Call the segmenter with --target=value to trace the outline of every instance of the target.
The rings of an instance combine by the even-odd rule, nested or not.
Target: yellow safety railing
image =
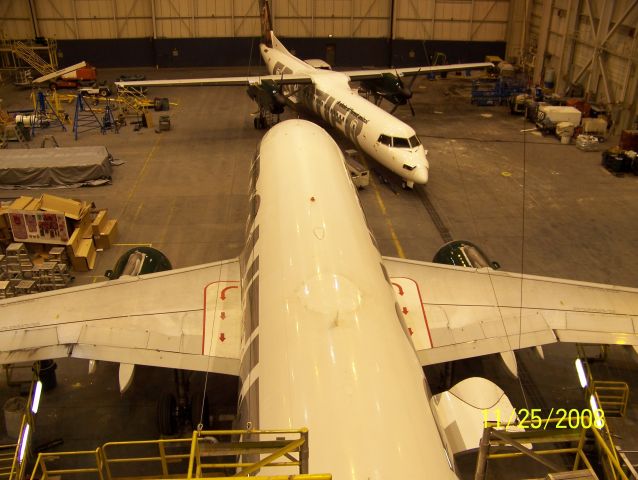
[[[46,480],[50,476],[93,473],[98,480],[111,480],[137,478],[181,478],[186,479],[228,475],[234,478],[268,479],[331,480],[331,474],[308,474],[308,433],[307,429],[293,430],[241,430],[195,431],[191,438],[169,439],[123,442],[109,442],[93,451],[39,453],[31,477]],[[253,475],[270,467],[284,467],[296,469],[297,473],[260,476]],[[73,461],[74,467],[64,466],[65,461]],[[79,461],[84,461],[85,465],[77,467]]]
[[[593,383],[593,390],[595,391],[599,405],[605,412],[606,416],[624,416],[627,408],[629,393],[629,387],[626,382],[616,381],[601,381],[595,380]]]
[[[588,414],[575,416],[570,414],[565,417],[529,420],[513,425],[522,428],[526,431],[505,431],[494,427],[501,426],[496,422],[486,422],[486,426],[479,450],[479,454],[475,476],[476,480],[483,479],[485,474],[487,461],[490,460],[528,456],[533,458],[550,469],[556,471],[560,471],[558,465],[545,457],[556,455],[571,454],[575,455],[572,471],[578,471],[583,464],[590,472],[594,469],[585,452],[585,443],[593,437],[609,479],[629,480],[621,465],[611,439],[611,435],[605,422],[603,427],[599,429],[594,425],[595,421]],[[552,443],[563,442],[576,443],[576,446],[560,448],[538,449],[529,449],[523,444],[531,444],[535,445]],[[502,453],[489,453],[490,446],[510,446],[518,450]],[[565,422],[569,425],[579,424],[578,428],[556,429],[558,422]],[[589,425],[588,429],[582,426]]]

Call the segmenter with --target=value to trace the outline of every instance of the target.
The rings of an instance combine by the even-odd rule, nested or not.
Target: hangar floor
[[[499,261],[503,270],[638,287],[633,253],[638,242],[638,228],[633,211],[638,200],[638,177],[616,178],[600,166],[600,153],[586,152],[532,132],[522,133],[532,126],[520,117],[511,116],[504,107],[478,107],[469,104],[470,84],[467,78],[451,77],[445,80],[416,81],[413,100],[416,116],[412,117],[407,107],[400,107],[395,114],[413,126],[429,151],[430,179],[427,187],[411,191],[400,190],[398,179],[370,161],[374,184],[358,193],[382,254],[430,261],[449,233],[453,239],[466,239],[478,244],[490,258]],[[115,247],[99,254],[94,272],[76,275],[76,284],[106,280],[102,275],[131,245],[150,244],[166,253],[176,268],[237,256],[242,248],[247,205],[248,164],[263,132],[254,129],[251,114],[255,109],[242,88],[153,88],[148,95],[167,97],[176,104],[170,111],[172,130],[158,134],[148,128],[136,132],[128,125],[117,134],[83,133],[76,143],[70,131],[41,131],[32,143],[38,145],[44,133],[54,135],[61,146],[104,145],[125,164],[114,168],[112,186],[55,191],[51,193],[89,200],[119,220],[120,239]],[[117,365],[100,364],[95,375],[88,377],[86,361],[58,360],[58,387],[44,396],[35,439],[36,446],[58,438],[64,441],[59,450],[91,449],[109,440],[155,438],[155,401],[160,391],[172,388],[172,373],[161,369],[138,367],[133,387],[122,396],[117,389]],[[508,394],[517,408],[584,406],[573,363],[576,353],[573,345],[547,346],[543,362],[527,351],[518,356],[526,377],[520,382],[509,377],[496,357],[455,363],[453,381],[472,375],[491,376]],[[636,391],[635,354],[620,348],[612,348],[608,362],[600,365],[602,378],[627,381]],[[216,375],[208,381],[208,391],[218,412],[233,412],[237,386],[233,379]],[[148,78],[243,75],[243,69],[145,71]],[[625,449],[636,450],[637,401],[633,396],[621,437]],[[30,107],[29,93],[6,85],[0,88],[5,110]],[[426,371],[434,392],[442,390],[445,376],[444,369],[433,367]],[[511,467],[500,469],[490,469],[492,478],[520,478]],[[0,194],[3,199],[43,192],[4,189]],[[111,80],[121,74],[127,70],[101,70],[101,78]],[[191,388],[203,388],[203,377],[195,374]],[[343,148],[352,148],[337,132],[330,131]],[[16,389],[2,388],[0,400],[16,394]],[[472,478],[473,464],[462,466]],[[72,118],[73,105],[66,107]]]

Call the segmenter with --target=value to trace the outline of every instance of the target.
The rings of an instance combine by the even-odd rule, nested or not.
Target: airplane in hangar
[[[118,362],[125,378],[136,364],[228,374],[241,378],[237,425],[260,429],[309,427],[310,471],[332,473],[334,479],[455,478],[451,436],[466,429],[459,414],[451,428],[440,425],[422,366],[493,353],[513,356],[513,350],[558,342],[579,342],[638,345],[635,321],[638,316],[638,289],[517,274],[486,268],[474,269],[380,256],[337,144],[322,128],[306,120],[281,121],[266,133],[251,163],[249,207],[245,247],[238,258],[190,267],[24,296],[0,301],[0,364],[67,357]]]
[[[402,178],[404,187],[413,188],[414,184],[426,184],[429,176],[429,165],[426,150],[418,138],[413,128],[359,95],[357,91],[352,89],[349,82],[361,82],[379,98],[384,98],[397,106],[408,103],[412,111],[410,86],[404,85],[403,78],[424,75],[493,67],[490,62],[448,65],[335,72],[324,67],[330,67],[324,62],[316,60],[303,61],[290,53],[273,33],[269,5],[266,0],[260,0],[259,4],[262,24],[261,55],[271,75],[256,77],[205,78],[174,80],[151,80],[131,82],[116,82],[117,87],[171,86],[248,86],[247,94],[259,104],[259,116],[254,119],[256,128],[265,128],[267,113],[280,114],[286,105],[305,109],[318,116],[340,131],[359,148],[375,160]]]

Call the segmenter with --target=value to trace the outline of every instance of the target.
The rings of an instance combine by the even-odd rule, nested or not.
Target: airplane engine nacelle
[[[498,421],[503,427],[510,423],[506,431],[522,431],[520,427],[513,426],[518,420],[515,410],[511,402],[503,390],[491,381],[481,377],[472,377],[459,382],[449,390],[433,396],[430,401],[434,415],[442,436],[445,438],[448,454],[451,458],[460,453],[476,450],[482,437],[484,428],[487,421],[494,422]]]
[[[137,247],[129,250],[120,256],[113,269],[105,272],[105,276],[111,280],[113,280],[125,275],[134,276],[164,271],[172,269],[172,265],[166,256],[159,250],[149,247]]]
[[[478,246],[471,242],[463,240],[459,240],[446,243],[437,252],[432,261],[437,263],[474,268],[485,268],[500,269],[500,263],[490,260]]]
[[[361,86],[366,90],[384,98],[395,105],[405,105],[412,96],[412,91],[404,85],[401,79],[396,75],[385,73],[379,78],[366,80],[361,82]]]
[[[251,84],[247,89],[247,93],[250,98],[258,104],[260,110],[267,110],[273,114],[282,114],[287,103],[286,97],[281,92],[279,88],[272,82],[268,81],[264,81],[259,84]]]

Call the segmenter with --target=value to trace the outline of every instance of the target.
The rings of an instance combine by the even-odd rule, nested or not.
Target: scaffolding
[[[23,70],[29,68],[33,69],[43,75],[56,71],[58,68],[57,43],[55,39],[45,39],[44,43],[24,42],[17,40],[2,39],[0,42],[0,68],[12,70]]]

